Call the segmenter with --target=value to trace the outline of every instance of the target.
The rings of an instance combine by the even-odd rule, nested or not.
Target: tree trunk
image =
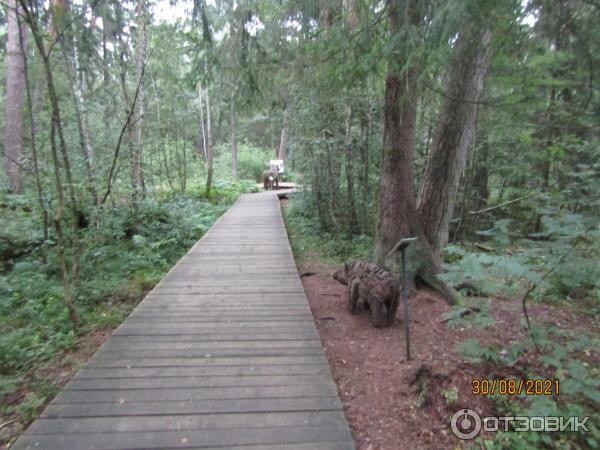
[[[326,232],[329,228],[328,221],[325,211],[326,207],[324,203],[321,187],[321,176],[320,165],[310,144],[305,144],[306,152],[310,159],[313,172],[313,180],[311,190],[314,196],[317,207],[321,230]]]
[[[403,73],[397,73],[389,68],[386,81],[384,112],[384,154],[380,184],[380,206],[377,225],[375,255],[379,264],[383,264],[385,257],[399,239],[419,235],[420,231],[417,219],[413,181],[413,168],[414,137],[417,100],[417,82],[418,70],[413,65]]]
[[[288,116],[289,114],[288,107],[286,104],[283,114],[283,123],[281,132],[281,136],[279,148],[278,153],[278,159],[285,160],[287,156],[289,140],[289,131]]]
[[[35,182],[39,205],[42,218],[42,231],[44,242],[47,242],[49,238],[49,215],[41,180],[39,168],[39,160],[37,151],[36,134],[33,99],[29,83],[29,76],[28,63],[24,33],[20,33],[20,47],[23,57],[24,76],[27,104],[27,108],[30,125],[30,134],[33,166]],[[19,17],[17,16],[20,30],[24,30]],[[44,252],[43,256],[44,262],[48,261]]]
[[[83,93],[86,91],[86,82],[85,75],[79,75],[80,71],[77,45],[74,36],[71,36],[70,42],[65,39],[63,34],[63,52],[65,59],[66,67],[74,105],[74,109],[77,122],[80,144],[85,165],[88,182],[88,189],[95,205],[99,205],[99,200],[95,184],[94,153],[90,141],[88,119],[86,103]]]
[[[205,94],[206,94],[206,139],[207,143],[206,147],[207,153],[207,178],[205,192],[205,196],[209,198],[212,185],[213,171],[213,149],[211,125],[211,119],[210,100],[209,91],[207,87]]]
[[[203,111],[203,100],[202,89],[203,88],[199,87],[199,98],[200,116],[200,120],[202,136],[202,149],[203,153],[202,154],[204,163],[207,164],[208,162],[207,146],[206,131],[206,122]]]
[[[456,294],[444,284],[438,281],[435,276],[441,269],[441,262],[425,239],[418,220],[415,195],[413,185],[414,180],[413,167],[416,122],[419,67],[415,57],[408,46],[408,33],[415,33],[421,23],[421,14],[417,9],[419,5],[409,1],[399,3],[394,0],[388,0],[387,6],[391,38],[395,43],[395,48],[389,58],[385,89],[383,155],[382,170],[380,182],[380,206],[376,231],[375,258],[378,264],[383,265],[389,252],[401,238],[415,237],[419,239],[409,247],[409,260],[415,269],[414,274],[442,293],[453,302],[456,298]],[[397,270],[398,258],[396,254],[389,262]]]
[[[570,111],[571,95],[567,88],[560,89],[554,84],[549,87],[547,107],[541,117],[540,140],[544,143],[541,152],[542,157],[538,167],[541,177],[541,192],[547,192],[550,185],[550,177],[555,160],[551,149],[560,139],[561,131],[556,122],[561,122],[559,111]],[[542,33],[549,42],[553,52],[563,52],[565,42],[568,38],[567,32],[570,28],[569,22],[571,22],[567,0],[560,0],[546,4],[540,9],[540,19],[547,24],[542,29]],[[565,67],[564,66],[551,70],[551,78],[556,81],[566,79]],[[532,233],[539,233],[543,230],[542,214],[536,214],[532,229]]]
[[[66,149],[60,121],[60,112],[58,104],[58,99],[55,89],[52,71],[49,58],[44,45],[42,36],[38,28],[36,19],[28,9],[25,0],[19,0],[42,60],[47,86],[51,109],[50,146],[54,170],[54,178],[58,202],[58,206],[54,218],[54,223],[57,241],[57,247],[59,254],[59,262],[62,278],[65,302],[71,320],[76,327],[80,327],[81,321],[73,302],[66,260],[64,236],[62,229],[62,221],[64,213],[64,196],[61,175],[61,162],[59,161],[57,139],[56,135],[58,130],[61,151],[63,155],[63,164],[65,163]],[[74,261],[72,270],[76,275],[76,261]],[[74,234],[74,240],[78,240],[76,228]],[[65,166],[66,172],[69,166]]]
[[[4,153],[4,164],[5,172],[11,191],[15,193],[20,193],[22,188],[22,172],[21,168],[22,152],[22,140],[23,112],[25,81],[24,68],[24,55],[20,43],[20,36],[24,41],[26,37],[24,27],[19,25],[17,14],[17,0],[8,0],[8,30],[7,53],[6,93],[5,108]]]
[[[338,185],[341,173],[336,170],[336,162],[332,156],[332,152],[339,153],[338,151],[337,142],[333,142],[326,145],[326,166],[327,170],[326,185],[328,188],[328,200],[329,202],[327,210],[334,228],[336,239],[339,238],[338,209],[339,206],[338,201]],[[330,135],[328,140],[332,140]],[[330,133],[326,133],[328,136]]]
[[[417,103],[417,83],[419,71],[416,61],[409,65],[405,63],[409,58],[408,50],[399,48],[401,44],[402,30],[411,25],[402,21],[418,23],[419,18],[414,6],[409,0],[398,4],[393,0],[388,0],[387,5],[391,38],[395,41],[397,47],[390,57],[385,86],[384,113],[383,160],[380,184],[380,206],[376,233],[375,256],[378,263],[383,264],[386,256],[399,239],[414,236],[420,234],[417,220],[413,182],[413,164]]]
[[[136,73],[141,80],[139,88],[137,121],[136,125],[137,129],[135,159],[135,171],[136,183],[143,199],[145,192],[145,186],[143,160],[144,131],[143,126],[144,121],[145,95],[145,82],[143,74],[143,68],[145,64],[147,43],[146,26],[146,0],[138,0],[136,10],[138,17],[138,23],[136,41]]]
[[[231,137],[231,147],[232,169],[232,175],[235,179],[237,176],[237,144],[236,131],[235,108],[235,100],[234,95],[231,96],[230,115]]]
[[[145,29],[145,0],[137,0],[136,11],[138,18],[136,37],[136,51],[135,55],[136,67],[136,73],[139,78],[138,94],[137,104],[134,106],[136,114],[135,120],[130,123],[127,129],[127,141],[129,152],[129,156],[130,182],[132,190],[132,206],[134,210],[137,210],[140,198],[143,197],[144,189],[144,185],[142,163],[142,138],[143,132],[142,125],[144,110],[144,79],[143,75],[144,71],[146,38]],[[127,62],[122,57],[121,64],[121,86],[125,103],[129,106],[129,96],[127,92],[126,80]],[[122,42],[123,47],[128,44]],[[126,51],[125,46],[122,51]]]
[[[182,183],[182,194],[185,195],[187,187],[187,167],[188,169],[187,160],[186,143],[185,128],[183,131],[183,142],[182,140],[183,146],[182,150],[183,154],[183,162]]]
[[[361,220],[363,232],[366,234],[371,234],[373,221],[370,215],[369,207],[371,196],[369,180],[370,162],[370,140],[372,124],[372,113],[374,105],[374,101],[370,101],[369,108],[363,126],[364,141],[361,154],[362,160],[362,169],[360,189],[362,193],[362,220]]]
[[[51,121],[51,143],[52,157],[54,165],[55,183],[58,199],[58,206],[54,218],[54,223],[57,241],[57,247],[59,254],[59,264],[62,277],[62,281],[65,301],[70,318],[77,329],[81,326],[81,320],[73,302],[66,259],[64,237],[62,229],[62,220],[64,212],[64,198],[60,173],[60,164],[58,160],[56,137],[57,118],[53,113]]]
[[[78,201],[72,174],[70,158],[64,134],[63,125],[61,116],[59,99],[55,86],[50,58],[50,47],[46,54],[43,38],[37,25],[36,18],[28,12],[28,19],[35,42],[42,59],[44,73],[46,77],[48,97],[54,122],[55,131],[58,137],[59,148],[68,189],[73,217],[72,247],[73,253],[71,271],[74,283],[77,279],[79,266],[79,224],[84,219],[83,212],[79,210]],[[52,28],[57,32],[57,36],[65,32],[64,22],[68,22],[68,3],[64,0],[54,0],[54,8],[52,16]],[[65,294],[68,307],[71,309],[72,303],[70,292]],[[20,0],[23,10],[28,6]],[[51,45],[55,45],[57,41],[53,41]],[[62,24],[63,29],[58,31]]]
[[[478,105],[483,92],[485,75],[487,71],[488,49],[491,35],[489,31],[467,26],[458,39],[449,71],[446,92],[434,137],[418,199],[418,210],[420,222],[426,238],[437,254],[447,244],[450,224],[454,210],[460,180],[463,175],[469,148],[474,138]]]
[[[346,174],[348,201],[349,227],[350,235],[358,234],[358,223],[355,204],[354,183],[354,150],[352,140],[352,108],[348,107],[347,111],[345,140]]]
[[[108,85],[110,79],[109,72],[108,49],[109,31],[109,4],[100,4],[101,12],[101,17],[103,26],[102,29],[102,48],[103,70],[103,82],[106,88]]]
[[[363,165],[363,172],[362,176],[363,184],[362,188],[364,197],[364,201],[366,205],[366,203],[369,196],[370,190],[369,180],[370,160],[370,142],[372,126],[372,115],[374,106],[374,102],[372,100],[370,103],[365,125],[364,138]]]

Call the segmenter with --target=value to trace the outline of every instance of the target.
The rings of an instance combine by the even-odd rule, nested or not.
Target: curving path
[[[145,449],[184,448],[258,450],[312,450],[355,449],[292,255],[276,195],[272,193],[244,195],[172,269],[60,393],[11,448],[16,449]]]

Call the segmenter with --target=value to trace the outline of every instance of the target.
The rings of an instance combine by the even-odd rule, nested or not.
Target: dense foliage
[[[600,206],[599,57],[600,6],[589,0],[530,1],[438,0],[395,2],[342,0],[304,1],[67,1],[8,0],[0,13],[0,73],[4,164],[0,187],[0,397],[7,398],[40,378],[35,371],[74,346],[89,331],[117,325],[141,297],[237,197],[260,183],[266,162],[276,156],[286,161],[286,179],[299,182],[303,191],[291,203],[287,222],[294,230],[296,251],[315,246],[335,262],[353,258],[371,259],[387,246],[384,223],[396,210],[403,213],[387,231],[403,228],[420,237],[412,262],[427,252],[435,277],[423,279],[460,303],[456,310],[478,303],[480,312],[467,319],[482,327],[491,322],[488,312],[497,296],[521,302],[531,339],[517,344],[509,359],[472,341],[458,348],[474,360],[513,365],[524,348],[535,348],[544,367],[566,381],[566,402],[520,402],[514,412],[582,414],[599,410],[596,337],[541,327],[526,313],[529,302],[545,302],[595,318],[600,310],[600,235],[598,210]],[[489,448],[598,447],[597,428],[586,441],[569,436],[502,435]],[[50,394],[48,383],[40,383],[32,397],[5,402],[3,416],[18,408],[25,424]],[[160,10],[170,3],[188,9],[181,19],[162,20]],[[388,168],[404,169],[403,179]]]

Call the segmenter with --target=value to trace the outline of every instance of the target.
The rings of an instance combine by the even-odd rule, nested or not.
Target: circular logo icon
[[[463,440],[471,439],[477,436],[481,429],[481,419],[478,413],[471,409],[462,409],[453,414],[451,421],[451,427],[454,435]]]

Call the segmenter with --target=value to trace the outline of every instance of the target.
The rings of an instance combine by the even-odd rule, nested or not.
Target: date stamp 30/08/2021
[[[494,379],[474,379],[471,381],[472,389],[471,391],[473,395],[483,396],[496,395],[508,395],[512,396],[517,395],[531,396],[535,395],[540,396],[557,396],[560,392],[560,384],[558,379],[530,379],[496,378]]]
[[[464,408],[455,412],[450,421],[451,430],[455,436],[462,440],[474,439],[482,431],[489,433],[501,431],[506,432],[561,432],[565,431],[576,432],[591,432],[586,423],[590,420],[590,416],[562,416],[558,415],[532,416],[484,416],[470,408]],[[473,395],[488,397],[493,395],[522,396],[552,396],[556,399],[560,392],[560,383],[558,379],[533,378],[479,378],[471,380]]]

